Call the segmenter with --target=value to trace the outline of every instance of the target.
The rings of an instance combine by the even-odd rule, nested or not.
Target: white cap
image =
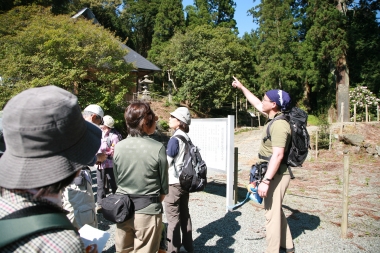
[[[86,111],[91,112],[96,114],[100,116],[102,119],[104,115],[104,113],[101,107],[95,104],[92,104],[88,106],[83,110]]]
[[[174,112],[170,113],[173,116],[184,123],[187,123],[185,124],[190,125],[191,121],[191,116],[189,111],[188,108],[184,107],[178,107]]]
[[[114,128],[114,120],[111,116],[107,115],[103,117],[103,121],[105,122],[102,124],[110,128]]]

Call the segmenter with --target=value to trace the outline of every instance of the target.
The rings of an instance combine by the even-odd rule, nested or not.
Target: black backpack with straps
[[[179,181],[182,189],[187,190],[185,191],[192,192],[203,191],[207,183],[207,167],[205,163],[200,154],[198,147],[194,146],[191,141],[187,141],[186,138],[180,135],[175,135],[173,136],[181,140],[185,143],[185,151],[181,174],[179,176]]]
[[[306,127],[307,125],[307,120],[308,116],[306,112],[297,107],[292,107],[290,111],[280,115],[271,120],[271,121],[268,125],[266,132],[267,136],[263,139],[264,143],[267,139],[271,140],[270,132],[270,128],[274,121],[281,119],[286,120],[290,124],[291,132],[291,142],[289,146],[284,155],[283,162],[284,163],[291,167],[302,167],[303,163],[307,157],[310,146],[310,137]],[[264,157],[259,154],[259,158],[269,161],[270,157]]]

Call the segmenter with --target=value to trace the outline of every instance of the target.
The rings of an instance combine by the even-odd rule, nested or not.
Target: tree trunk
[[[346,60],[346,56],[345,54],[340,57],[337,64],[335,72],[336,80],[336,98],[338,115],[338,119],[341,119],[343,113],[343,122],[350,122],[350,116],[349,111],[350,107],[349,100],[349,72]],[[337,5],[337,9],[344,15],[346,15],[347,8],[346,5],[346,0],[339,0]],[[342,113],[341,106],[342,103],[344,103],[344,108]]]
[[[339,60],[335,71],[336,81],[336,91],[337,89],[336,98],[337,104],[338,118],[339,120],[341,118],[343,113],[343,120],[345,122],[349,122],[350,120],[349,109],[350,109],[349,100],[349,80],[348,69],[345,56],[342,56]],[[342,113],[341,107],[341,103],[345,103],[344,104],[343,112]]]

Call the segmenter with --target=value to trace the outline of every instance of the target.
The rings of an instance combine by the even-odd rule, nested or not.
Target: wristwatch
[[[271,181],[273,180],[266,177],[265,176],[263,180],[266,181]]]

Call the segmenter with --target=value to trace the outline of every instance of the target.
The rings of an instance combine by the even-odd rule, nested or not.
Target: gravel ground
[[[195,252],[219,253],[238,252],[244,253],[249,252],[265,252],[265,226],[264,211],[261,205],[256,204],[251,201],[234,211],[226,213],[225,201],[226,189],[225,181],[226,175],[210,171],[208,172],[209,183],[204,192],[192,193],[190,197],[190,212],[192,219]],[[297,252],[307,253],[322,252],[380,252],[380,237],[378,233],[368,232],[357,233],[353,232],[348,240],[340,237],[341,231],[340,227],[329,220],[329,213],[324,212],[323,198],[319,198],[319,193],[316,189],[313,194],[298,194],[293,190],[291,180],[290,191],[285,198],[283,208],[288,220]],[[235,135],[235,144],[239,149],[239,177],[245,178],[249,170],[250,165],[255,158],[253,154],[257,154],[259,136],[259,131],[251,131]],[[102,252],[115,252],[114,241],[114,235],[115,225],[103,219],[102,215],[98,213],[99,229],[110,232],[111,236]],[[243,180],[239,178],[239,202],[244,199],[246,192]],[[370,217],[371,227],[378,231],[380,227],[379,220],[374,217]],[[356,219],[354,215],[349,215],[349,219]],[[93,171],[93,178],[95,182],[96,175]],[[348,227],[350,232],[356,228]],[[380,202],[377,194],[376,202]],[[96,183],[93,190],[96,192]],[[375,210],[378,214],[380,210]]]

